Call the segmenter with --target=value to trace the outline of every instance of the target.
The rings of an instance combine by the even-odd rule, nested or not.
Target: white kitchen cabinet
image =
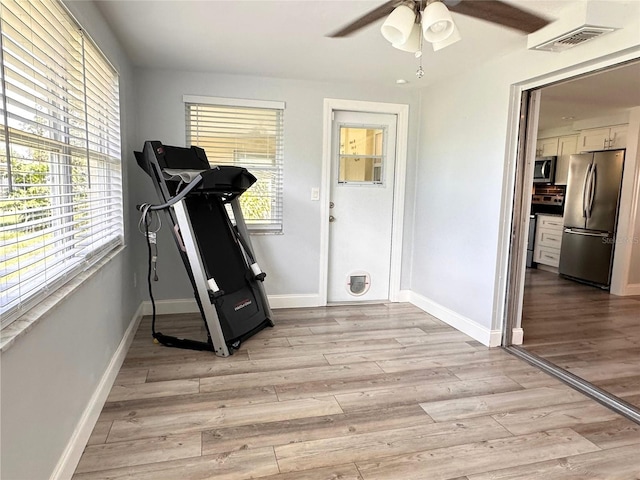
[[[558,156],[556,164],[555,179],[554,183],[557,185],[566,185],[567,183],[570,159],[570,155],[577,153],[577,150],[579,135],[571,135],[559,137],[558,142]]]
[[[536,156],[551,156],[572,154],[577,152],[578,133],[573,135],[569,135],[557,137],[538,138],[536,145]]]
[[[582,130],[578,141],[578,151],[583,152],[602,150],[624,148],[626,147],[627,125],[619,125],[592,129]]]
[[[533,261],[537,263],[557,268],[559,265],[560,251],[562,242],[563,224],[563,218],[560,216],[538,214],[537,218]]]
[[[627,142],[627,138],[628,124],[611,127],[610,132],[610,140],[609,149],[615,149],[626,148]]]
[[[604,128],[601,128],[582,130],[580,134],[578,147],[581,152],[586,151],[601,150],[605,149],[609,140],[610,130],[609,126]]]
[[[571,135],[563,136],[559,137],[558,142],[558,156],[565,155],[569,155],[577,153],[579,134]]]
[[[556,156],[558,153],[558,137],[551,137],[549,138],[538,139],[536,145],[536,156]]]
[[[558,215],[554,215],[538,214],[537,226],[544,230],[550,230],[555,231],[562,232],[563,224],[563,217]]]

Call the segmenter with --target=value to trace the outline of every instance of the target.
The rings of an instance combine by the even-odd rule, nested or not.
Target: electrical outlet
[[[311,200],[314,201],[318,201],[320,197],[320,192],[318,187],[313,187],[311,190]]]

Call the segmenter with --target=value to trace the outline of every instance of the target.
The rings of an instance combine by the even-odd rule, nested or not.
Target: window
[[[120,134],[118,77],[112,67],[60,3],[54,0],[3,0],[0,9],[0,88],[2,95],[0,111],[0,311],[3,327],[123,241]]]
[[[338,177],[338,184],[349,184],[356,183],[360,185],[368,184],[377,185],[383,185],[382,168],[384,160],[383,149],[384,134],[385,130],[380,128],[365,128],[340,125],[340,143]]]
[[[233,165],[245,167],[257,178],[257,182],[239,198],[247,225],[251,232],[282,233],[283,161],[283,119],[284,103],[207,97],[185,96],[186,112],[186,134],[188,146],[198,146],[204,149],[211,165]]]

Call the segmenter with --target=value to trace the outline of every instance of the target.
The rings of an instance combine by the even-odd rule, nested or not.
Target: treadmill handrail
[[[181,200],[202,181],[202,176],[203,175],[199,174],[179,193],[163,204],[157,205],[153,205],[143,204],[137,206],[138,210],[143,211],[144,209],[153,211],[162,210],[168,208]]]

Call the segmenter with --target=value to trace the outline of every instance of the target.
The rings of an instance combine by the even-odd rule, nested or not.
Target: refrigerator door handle
[[[587,206],[586,208],[587,199],[586,201],[587,195],[587,186],[589,182],[590,175],[592,166],[592,164],[589,164],[587,171],[585,175],[582,194],[582,211],[583,217],[587,217]]]
[[[573,229],[568,228],[563,231],[566,233],[584,236],[595,237],[605,238],[609,237],[609,232],[599,233],[585,232],[573,230]]]
[[[594,163],[592,168],[590,186],[590,191],[588,209],[588,218],[590,218],[592,213],[593,205],[595,197],[597,177],[597,164]]]

